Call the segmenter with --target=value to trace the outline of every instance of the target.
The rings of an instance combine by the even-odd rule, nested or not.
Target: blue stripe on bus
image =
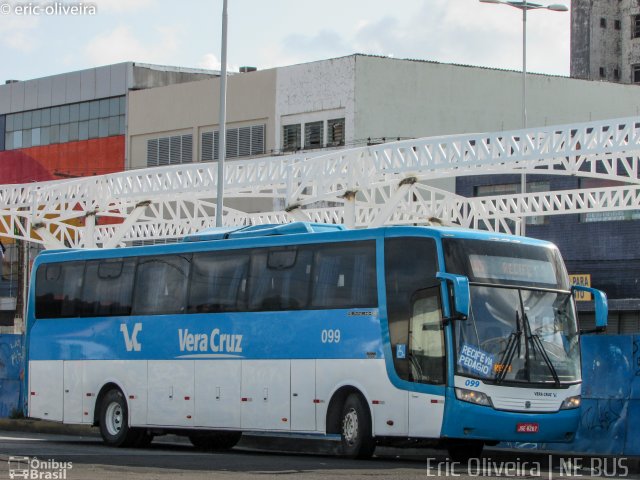
[[[254,359],[348,359],[383,358],[382,340],[380,336],[380,324],[377,311],[372,309],[334,310],[168,315],[138,317],[74,318],[36,321],[31,331],[29,360],[136,360],[221,358]]]

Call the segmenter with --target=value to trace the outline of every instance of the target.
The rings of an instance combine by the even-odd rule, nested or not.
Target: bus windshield
[[[456,374],[480,378],[487,383],[529,383],[558,385],[580,381],[580,354],[576,316],[565,269],[559,253],[555,248],[510,242],[457,239],[445,239],[443,243],[447,272],[469,276],[472,309],[467,321],[455,322]]]

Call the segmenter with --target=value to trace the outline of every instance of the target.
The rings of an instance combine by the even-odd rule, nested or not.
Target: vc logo
[[[142,330],[142,323],[135,323],[131,335],[129,333],[128,328],[126,324],[120,324],[120,330],[123,335],[126,348],[128,352],[134,351],[138,352],[141,351],[141,344],[138,342],[137,337],[138,333]]]

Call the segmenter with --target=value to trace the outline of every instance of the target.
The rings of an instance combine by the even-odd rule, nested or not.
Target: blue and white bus
[[[339,435],[345,456],[370,457],[377,445],[437,445],[448,448],[453,459],[479,455],[484,445],[503,441],[570,442],[578,426],[581,389],[581,363],[576,309],[564,264],[557,248],[548,242],[493,233],[434,227],[389,227],[349,231],[338,225],[294,224],[206,230],[175,244],[100,250],[44,251],[35,260],[29,299],[26,337],[28,417],[99,426],[104,442],[116,446],[143,446],[156,435],[169,432],[187,435],[198,448],[232,448],[246,431]],[[606,325],[606,297],[597,290],[589,289],[595,297],[598,326]]]

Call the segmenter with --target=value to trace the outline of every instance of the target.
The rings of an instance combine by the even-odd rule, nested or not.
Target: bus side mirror
[[[438,272],[435,276],[447,285],[449,281],[453,286],[453,309],[456,311],[451,313],[451,319],[465,320],[468,318],[470,310],[470,292],[469,281],[466,276]]]
[[[608,303],[606,294],[599,290],[589,287],[577,285],[573,285],[571,288],[572,294],[576,291],[581,291],[590,293],[595,303],[595,317],[596,331],[603,331],[606,329],[608,321]]]

